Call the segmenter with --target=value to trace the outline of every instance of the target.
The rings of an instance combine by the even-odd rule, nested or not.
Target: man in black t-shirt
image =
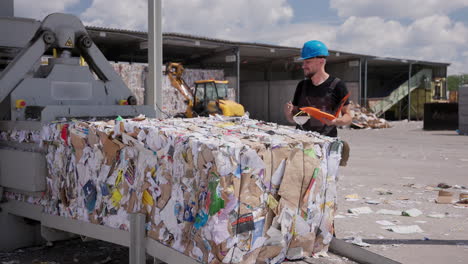
[[[349,101],[343,99],[348,95],[348,91],[344,82],[337,78],[331,76],[325,72],[326,57],[329,55],[327,47],[321,42],[316,40],[305,42],[301,52],[301,59],[304,61],[302,67],[306,78],[297,85],[293,100],[285,104],[284,109],[284,113],[288,121],[295,124],[293,116],[299,112],[299,108],[306,107],[314,107],[324,112],[334,115],[339,109],[341,104],[345,105],[341,109],[341,116],[331,121],[325,118],[318,120],[312,117],[304,124],[296,127],[306,130],[319,132],[320,134],[332,137],[337,137],[337,126],[349,125],[352,120],[349,107]]]

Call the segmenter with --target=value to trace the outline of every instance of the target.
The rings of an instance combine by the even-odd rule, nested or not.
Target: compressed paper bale
[[[93,170],[91,174],[92,181],[96,186],[101,205],[96,207],[94,212],[84,220],[92,221],[102,219],[102,224],[120,228],[128,229],[128,221],[122,221],[128,212],[138,211],[148,214],[151,223],[148,236],[192,257],[208,262],[208,256],[213,256],[219,261],[228,261],[225,254],[237,243],[233,261],[250,261],[256,253],[251,252],[255,244],[258,257],[265,256],[263,241],[269,239],[265,232],[273,225],[278,226],[279,232],[293,234],[292,219],[301,219],[306,216],[307,225],[313,225],[302,230],[315,227],[303,243],[311,246],[301,246],[307,255],[312,254],[312,239],[321,252],[328,245],[327,237],[311,238],[312,234],[316,234],[319,222],[324,223],[319,227],[323,235],[333,231],[332,224],[336,197],[334,175],[329,175],[326,181],[321,168],[306,200],[304,198],[315,171],[323,165],[320,158],[328,152],[325,144],[328,139],[316,137],[301,131],[259,123],[253,120],[246,120],[244,124],[221,122],[205,118],[187,120],[167,120],[159,121],[145,120],[141,122],[122,120],[115,122],[89,122],[88,128],[100,136],[100,142],[96,142],[96,136],[87,138],[86,143],[103,152],[102,162],[90,160],[93,156],[85,148],[82,160],[103,166]],[[52,161],[53,155],[48,155],[48,163],[58,168],[50,177],[49,192],[54,200],[53,190],[60,190],[59,186],[63,179],[59,176],[64,169]],[[290,240],[281,239],[281,250],[271,258],[280,261],[285,256]],[[294,195],[284,191],[284,183],[299,179],[300,183],[293,184]],[[229,162],[221,164],[217,156],[221,150],[231,154]],[[84,164],[79,164],[77,186],[86,182],[80,177],[87,168]],[[65,151],[64,163],[74,154],[66,146],[60,145]],[[84,196],[78,196],[70,205],[79,208]],[[66,215],[64,203],[59,206],[59,214]],[[272,184],[274,174],[279,178],[277,187]],[[274,131],[276,139],[272,142],[271,132],[266,133],[262,131]],[[300,170],[302,175],[298,178],[292,172]],[[277,204],[272,211],[270,204],[274,199]],[[295,234],[294,239],[299,239],[304,234]],[[73,189],[68,196],[73,196],[77,189]],[[79,124],[70,122],[71,129]],[[302,211],[295,216],[299,205]],[[73,170],[69,178],[76,177]],[[292,133],[295,137],[289,137],[286,133]],[[103,181],[107,186],[101,189]]]

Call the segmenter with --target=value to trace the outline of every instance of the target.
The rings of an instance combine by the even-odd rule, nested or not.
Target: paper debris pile
[[[112,63],[111,64],[114,69],[119,75],[135,96],[139,105],[144,104],[144,97],[147,84],[148,69],[148,65],[144,63]],[[184,97],[177,89],[173,87],[167,75],[162,75],[162,104],[161,109],[166,117],[171,117],[177,114],[185,112],[187,105]],[[217,80],[225,80],[224,70],[208,69],[185,69],[183,73],[182,77],[190,88],[193,90],[196,81],[201,80],[208,80],[212,79]],[[235,100],[236,97],[234,88],[230,87],[228,90],[228,99]]]
[[[374,114],[370,111],[366,109],[366,108],[352,102],[350,102],[350,106],[352,119],[351,128],[363,129],[368,128],[374,128],[372,129],[381,128],[391,128],[390,124],[384,118],[379,118]]]
[[[326,253],[333,235],[333,220],[336,208],[336,184],[342,144],[335,139],[274,124],[248,119],[238,119],[228,122],[215,117],[207,118],[157,120],[141,118],[86,122],[82,121],[56,122],[43,127],[41,134],[44,146],[47,150],[48,175],[45,212],[52,214],[125,230],[129,228],[128,213],[140,212],[146,214],[147,236],[175,249],[197,260],[207,263],[279,263],[286,258],[299,258]]]

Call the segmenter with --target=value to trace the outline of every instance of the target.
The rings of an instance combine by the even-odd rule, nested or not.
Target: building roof
[[[239,47],[242,60],[247,63],[261,64],[274,63],[278,60],[281,61],[292,61],[299,56],[301,48],[262,43],[234,41],[172,32],[163,33],[164,57],[172,61],[180,61],[188,64],[195,61],[203,61],[208,64],[226,63],[226,56],[233,55],[236,48]],[[388,57],[384,57],[334,50],[330,50],[331,55],[327,60],[331,62],[336,62],[367,58],[371,64],[376,63],[384,65],[409,64],[421,64],[435,66],[447,66],[451,63]],[[101,42],[95,38],[97,33],[102,34],[102,32],[107,34],[107,40],[102,40],[102,42],[120,42],[125,40],[138,43],[138,48],[141,49],[146,57],[147,40],[147,32],[109,28],[86,26],[88,30],[93,37],[94,42]],[[134,59],[140,62],[146,62],[146,60],[136,55],[139,53],[134,51]]]
[[[240,51],[242,67],[289,67],[296,64],[301,48],[262,43],[233,41],[179,33],[163,33],[164,62],[182,62],[185,66],[220,67],[233,67],[236,60],[236,50]],[[147,63],[147,55],[148,37],[147,32],[103,27],[87,26],[88,33],[109,61],[124,61],[140,63]],[[1,18],[2,23],[13,23],[21,28],[17,34],[7,34],[10,27],[4,27],[0,30],[10,37],[0,40],[0,62],[7,63],[13,59],[19,51],[32,37],[40,25],[40,21],[29,19],[13,17]],[[370,65],[394,66],[406,65],[410,63],[440,67],[447,67],[450,63],[382,57],[335,50],[330,50],[331,56],[326,60],[331,63],[337,63],[367,58]]]

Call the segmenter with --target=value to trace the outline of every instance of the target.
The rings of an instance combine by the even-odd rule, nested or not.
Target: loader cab
[[[217,113],[221,114],[221,110],[219,108],[219,104],[218,100],[227,99],[228,95],[228,81],[210,80],[201,80],[195,82],[194,100],[194,104],[193,109],[197,114],[201,116],[205,116]]]

